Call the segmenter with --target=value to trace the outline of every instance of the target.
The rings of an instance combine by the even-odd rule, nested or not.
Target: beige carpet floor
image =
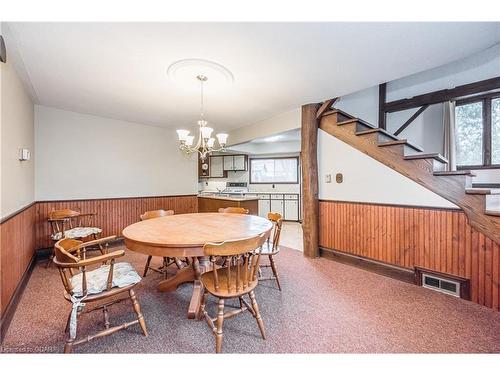
[[[307,259],[297,250],[286,248],[278,255],[277,260],[282,279],[283,291],[279,292],[272,280],[259,283],[256,293],[267,332],[268,340],[262,340],[255,321],[248,312],[225,321],[223,351],[227,353],[371,353],[500,352],[500,313],[476,304],[325,259]],[[186,313],[192,289],[191,283],[181,286],[176,292],[160,293],[154,288],[162,276],[153,272],[143,280],[136,290],[149,331],[149,337],[145,338],[137,326],[77,347],[75,353],[213,353],[215,344],[214,338],[205,321],[188,320]],[[43,264],[38,264],[31,277],[6,336],[3,347],[3,352],[62,352],[64,344],[64,327],[71,305],[62,297],[63,289],[56,267],[46,269]],[[135,317],[129,302],[110,307],[111,323],[119,324]],[[103,326],[101,312],[84,315],[78,327],[80,334],[90,333]],[[146,257],[129,251],[124,258],[142,272]],[[208,306],[214,312],[214,298]]]

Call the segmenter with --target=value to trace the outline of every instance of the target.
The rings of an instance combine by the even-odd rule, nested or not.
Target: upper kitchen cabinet
[[[224,155],[223,167],[224,171],[246,171],[247,169],[247,155],[226,155],[225,157]]]
[[[225,161],[224,156],[211,156],[209,157],[210,163],[210,177],[213,178],[218,178],[227,177],[227,173],[224,168]]]

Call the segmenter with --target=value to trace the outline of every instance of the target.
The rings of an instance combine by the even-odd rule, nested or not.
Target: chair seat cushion
[[[71,239],[80,238],[84,238],[91,235],[96,234],[102,233],[102,229],[95,227],[77,227],[75,228],[69,229],[64,232],[65,237]],[[51,238],[56,241],[62,239],[62,232],[58,232],[58,233],[52,235]]]
[[[113,270],[113,278],[112,287],[124,287],[138,283],[141,279],[131,264],[126,262],[115,263]],[[102,266],[94,270],[86,272],[87,286],[87,294],[90,295],[99,293],[106,290],[107,286],[107,281],[110,265],[102,265]],[[83,295],[82,290],[82,273],[79,273],[71,278],[71,284],[73,288],[73,296],[80,297]]]

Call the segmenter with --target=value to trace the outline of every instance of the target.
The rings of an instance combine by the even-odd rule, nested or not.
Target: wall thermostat
[[[21,161],[25,161],[30,160],[30,150],[26,149],[21,149],[20,151],[19,160]]]

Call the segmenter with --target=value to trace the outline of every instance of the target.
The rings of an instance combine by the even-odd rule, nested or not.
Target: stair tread
[[[351,118],[351,119],[337,123],[339,126],[355,122],[362,124],[365,126],[370,128],[370,130],[373,129],[377,129],[375,126],[361,119],[357,118]]]
[[[485,214],[493,216],[500,216],[500,211],[486,210],[485,209]]]
[[[412,160],[421,159],[432,158],[439,161],[443,163],[448,163],[448,160],[438,153],[419,153],[417,154],[404,156],[405,161],[406,160]]]
[[[467,194],[475,194],[492,195],[496,195],[500,194],[500,189],[484,188],[467,188],[466,191]]]
[[[334,114],[339,113],[349,118],[353,118],[353,116],[339,109],[331,109],[333,110],[326,111],[322,116],[322,117]]]
[[[448,176],[461,175],[465,175],[474,177],[477,175],[470,170],[459,170],[455,171],[435,171],[433,174],[436,176]]]
[[[359,131],[355,133],[357,136],[366,134],[377,133],[381,133],[395,140],[399,140],[399,138],[390,133],[383,129],[379,128],[373,128],[367,130]]]
[[[423,148],[410,142],[406,139],[399,139],[401,140],[396,140],[384,142],[378,144],[379,147],[384,147],[388,146],[397,145],[401,144],[406,145],[417,151],[423,152]]]
[[[496,189],[500,189],[500,183],[473,183],[472,186],[474,188],[485,188]]]

